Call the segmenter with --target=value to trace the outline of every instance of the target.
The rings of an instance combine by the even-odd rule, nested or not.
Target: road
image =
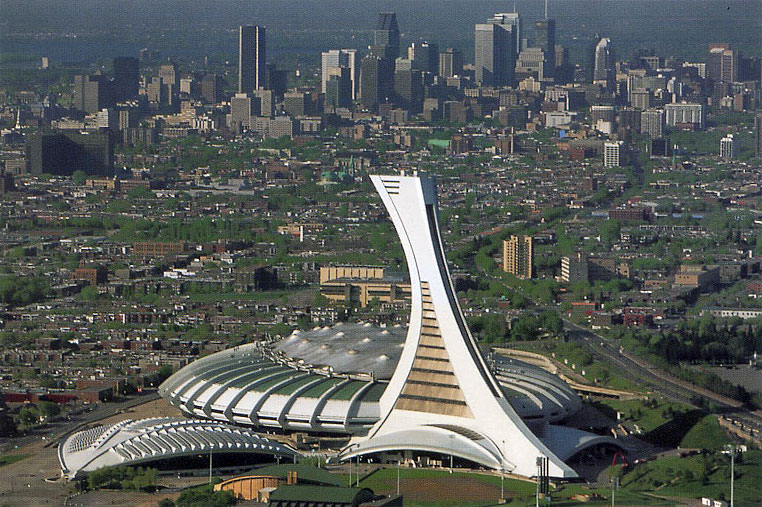
[[[719,407],[722,412],[731,413],[733,417],[740,420],[753,427],[762,430],[762,416],[751,412],[744,408],[736,401],[680,380],[639,358],[635,359],[628,354],[620,353],[619,346],[610,340],[563,318],[569,338],[582,346],[593,354],[615,366],[620,377],[647,387],[673,401],[693,405],[697,396]]]

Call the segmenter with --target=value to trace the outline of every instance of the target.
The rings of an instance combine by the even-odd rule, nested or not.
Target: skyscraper
[[[207,102],[211,104],[216,104],[222,100],[223,80],[218,74],[210,73],[203,76],[201,83],[201,97]]]
[[[609,89],[613,88],[615,79],[615,54],[609,38],[601,38],[597,44],[595,49],[594,58],[593,83],[602,85]]]
[[[365,108],[373,110],[379,103],[388,99],[391,95],[393,91],[394,61],[388,58],[374,54],[370,54],[363,58],[361,65],[361,100],[362,104]]]
[[[487,24],[475,24],[475,61],[476,81],[484,86],[492,86],[497,87],[513,85],[516,56],[514,44],[513,25],[499,23],[500,19],[492,18]]]
[[[412,43],[408,49],[408,58],[412,63],[413,69],[419,70],[435,74],[438,72],[439,58],[439,52],[438,45],[434,43],[424,42],[422,43]]]
[[[439,54],[439,76],[446,78],[462,74],[463,66],[463,55],[458,49],[448,48],[445,51]]]
[[[238,93],[249,93],[256,89],[260,89],[265,88],[266,74],[266,34],[265,27],[257,25],[255,26],[239,26],[239,70]]]
[[[350,74],[350,69],[346,67],[332,67],[333,73],[330,74],[326,83],[325,99],[324,103],[326,108],[331,109],[350,106],[352,101],[352,86]]]
[[[756,115],[755,120],[756,147],[756,151],[757,155],[762,155],[762,113]]]
[[[734,82],[738,80],[739,68],[739,52],[732,50],[728,44],[711,44],[709,50],[709,55],[706,68],[707,77],[713,81],[718,82]]]
[[[139,62],[137,58],[131,57],[118,57],[113,60],[114,83],[113,81],[115,100],[120,101],[126,100],[137,95],[139,84]]]
[[[374,46],[387,46],[389,49],[389,55],[392,61],[399,57],[400,49],[400,35],[395,13],[385,13],[381,12],[379,16],[377,27],[374,33]]]
[[[351,99],[355,99],[359,86],[359,69],[357,65],[357,51],[354,49],[343,49],[339,50],[332,50],[322,53],[321,60],[321,76],[322,92],[327,94],[327,84],[331,76],[341,74],[341,68],[348,68],[349,74]]]
[[[518,13],[514,12],[508,13],[497,13],[488,21],[492,23],[504,25],[510,25],[513,35],[514,45],[514,49],[517,54],[522,50],[525,49],[525,41],[522,21]]]
[[[535,47],[542,49],[545,57],[544,66],[544,75],[547,77],[552,77],[555,66],[555,50],[556,42],[555,32],[556,28],[554,19],[550,19],[545,18],[535,22]]]
[[[533,252],[533,241],[531,236],[519,236],[511,235],[510,239],[503,242],[503,270],[516,276],[523,279],[532,279]]]
[[[79,110],[88,113],[94,113],[99,111],[104,107],[112,105],[112,89],[111,84],[105,75],[74,75],[74,107]]]

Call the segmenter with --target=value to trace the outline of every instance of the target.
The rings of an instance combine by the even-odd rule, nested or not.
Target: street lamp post
[[[449,435],[450,439],[450,468],[449,473],[452,474],[453,472],[453,463],[454,443],[454,435]]]
[[[611,503],[612,507],[615,507],[615,492],[617,488],[619,483],[619,479],[617,477],[613,477],[611,483],[612,481],[612,492]]]
[[[398,460],[397,465],[397,495],[401,494],[400,493],[400,463]]]
[[[735,455],[738,449],[736,445],[730,444],[726,446],[727,451],[730,455],[731,459],[730,484],[730,507],[734,507],[734,461]]]

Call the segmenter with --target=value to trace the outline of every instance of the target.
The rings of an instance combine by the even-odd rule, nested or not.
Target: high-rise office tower
[[[424,72],[428,72],[434,74],[438,73],[439,55],[439,49],[437,44],[426,42],[421,43],[412,43],[408,49],[408,59],[411,60],[413,69],[420,70]]]
[[[112,104],[112,89],[111,84],[105,75],[74,75],[74,107],[79,110],[88,113],[95,113]]]
[[[136,96],[138,92],[140,76],[139,75],[139,62],[137,58],[131,57],[118,57],[113,59],[113,66],[114,80],[113,85],[115,101],[122,101]]]
[[[377,26],[374,32],[374,46],[387,46],[389,49],[389,55],[392,61],[398,57],[400,52],[400,34],[395,13],[380,13]]]
[[[361,67],[361,101],[364,107],[372,110],[376,108],[379,103],[387,100],[391,95],[393,91],[394,62],[388,58],[374,54],[369,54],[362,60]]]
[[[762,113],[756,115],[755,120],[756,147],[756,151],[757,155],[762,155]]]
[[[615,80],[615,54],[609,38],[601,38],[596,46],[595,53],[593,76],[593,83],[602,85],[609,89],[613,88]]]
[[[265,66],[265,79],[264,84],[261,88],[272,90],[276,96],[282,97],[288,87],[287,72],[282,69],[278,69],[275,63],[267,63]]]
[[[349,70],[350,90],[352,100],[356,98],[359,82],[359,70],[357,64],[357,51],[354,49],[343,49],[339,50],[332,50],[322,53],[321,62],[321,74],[322,92],[327,94],[327,83],[332,75],[340,74],[341,71],[335,69],[346,68]]]
[[[595,67],[597,46],[601,39],[600,35],[597,32],[590,41],[586,51],[585,72],[585,81],[588,83],[592,83],[594,79],[594,73]]]
[[[728,44],[711,44],[709,48],[709,55],[706,68],[707,77],[713,81],[718,82],[726,82],[730,83],[738,81],[739,65],[739,52],[732,50]]]
[[[260,112],[259,114],[263,117],[273,117],[275,113],[275,101],[276,103],[275,92],[272,90],[254,90],[253,95],[259,99],[260,105]]]
[[[532,279],[533,250],[533,241],[531,236],[520,235],[520,236],[511,235],[510,239],[503,242],[503,270],[516,276],[523,279]]]
[[[258,98],[248,93],[237,93],[230,101],[230,121],[231,127],[234,131],[239,132],[244,129],[251,128],[252,117],[260,116],[260,102]]]
[[[422,107],[424,96],[423,82],[422,78],[421,71],[416,69],[400,70],[395,71],[394,83],[395,101],[402,108],[407,109],[414,114],[420,112]]]
[[[256,89],[265,88],[266,74],[266,32],[263,26],[256,25],[254,26],[239,26],[239,63],[238,68],[239,72],[238,93],[250,93]]]
[[[476,81],[482,85],[496,87],[509,86],[513,85],[516,55],[512,30],[512,25],[496,23],[491,20],[487,24],[475,24],[475,67]]]
[[[327,82],[325,84],[325,99],[324,104],[326,109],[331,109],[349,107],[352,101],[352,86],[350,69],[347,67],[331,67]]]
[[[462,74],[463,68],[463,55],[458,49],[448,48],[445,51],[439,54],[439,75],[442,77],[447,78]]]
[[[514,45],[514,49],[517,54],[524,49],[525,49],[526,43],[525,35],[523,29],[523,25],[519,14],[515,12],[509,13],[497,13],[488,21],[492,23],[504,25],[510,25],[513,35]]]
[[[545,77],[553,77],[555,66],[555,54],[556,38],[555,33],[556,31],[555,20],[545,18],[535,22],[535,47],[542,49],[545,58],[544,62],[544,71],[543,73]]]
[[[162,84],[170,86],[177,87],[179,80],[176,64],[172,63],[160,65],[159,76],[162,82]]]
[[[218,74],[210,73],[203,76],[201,83],[201,95],[204,100],[212,104],[216,104],[222,100],[223,80]]]

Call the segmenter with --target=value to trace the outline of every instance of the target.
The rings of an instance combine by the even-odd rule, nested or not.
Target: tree
[[[15,435],[17,431],[16,425],[12,417],[4,413],[0,415],[0,437],[11,437]]]
[[[609,248],[613,245],[613,243],[619,240],[621,231],[621,223],[617,220],[612,220],[610,219],[603,222],[600,228],[600,237],[602,242]]]
[[[55,403],[47,401],[41,401],[37,403],[37,408],[42,416],[48,419],[59,415],[61,411],[59,406]]]
[[[20,424],[27,428],[39,422],[39,413],[36,408],[26,407],[22,407],[19,411],[18,416],[18,420]]]
[[[85,172],[81,170],[77,170],[72,173],[72,179],[75,184],[79,186],[83,186],[86,182],[87,176]]]

